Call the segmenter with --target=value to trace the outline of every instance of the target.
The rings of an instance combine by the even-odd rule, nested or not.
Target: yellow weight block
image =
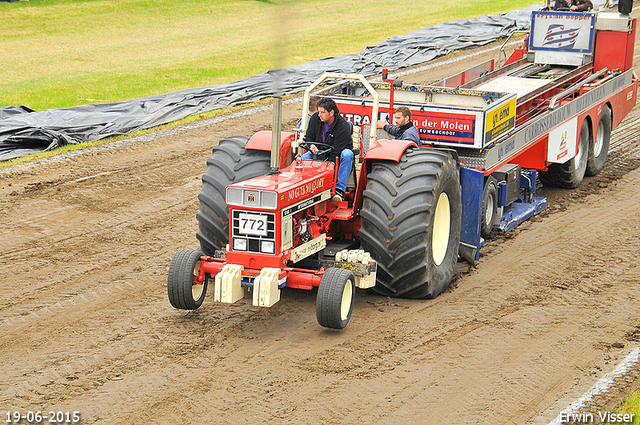
[[[214,300],[218,302],[229,303],[234,303],[243,298],[244,296],[244,291],[241,284],[241,273],[244,268],[242,265],[230,264],[226,264],[222,269],[215,277]]]
[[[258,276],[254,281],[253,294],[253,305],[263,307],[271,307],[280,300],[279,278],[281,273],[280,268],[263,268]]]

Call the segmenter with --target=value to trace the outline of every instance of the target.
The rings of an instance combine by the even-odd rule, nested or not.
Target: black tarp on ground
[[[84,105],[70,108],[52,109],[37,112],[23,107],[11,107],[0,108],[0,161],[52,149],[67,144],[96,141],[107,137],[127,134],[178,120],[191,115],[251,102],[278,94],[289,94],[301,91],[325,72],[357,73],[367,76],[381,73],[383,67],[391,71],[426,62],[455,50],[481,46],[513,32],[529,28],[531,12],[540,9],[540,4],[525,9],[494,16],[484,16],[469,20],[451,21],[389,38],[375,46],[366,47],[361,53],[322,59],[286,69],[266,72],[246,79],[226,84],[203,87],[114,103]],[[593,6],[602,7],[605,1],[595,1]]]

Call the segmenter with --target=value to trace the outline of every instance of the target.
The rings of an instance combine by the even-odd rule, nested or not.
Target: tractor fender
[[[272,131],[259,131],[252,136],[246,144],[245,149],[266,151],[271,152],[272,135]],[[293,151],[291,145],[295,138],[295,134],[288,132],[281,132],[281,141],[280,162],[281,168],[289,165],[293,160]]]
[[[418,147],[414,142],[405,140],[378,139],[369,148],[364,156],[365,160],[391,160],[398,162],[406,150],[411,147],[418,148]]]

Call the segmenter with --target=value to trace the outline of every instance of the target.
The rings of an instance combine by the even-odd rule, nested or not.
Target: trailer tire
[[[600,173],[604,167],[608,154],[612,124],[611,110],[608,106],[604,106],[601,113],[595,140],[589,144],[588,157],[586,172],[586,176],[594,176]]]
[[[584,178],[587,167],[589,146],[590,144],[590,133],[588,121],[585,118],[583,121],[579,137],[578,150],[575,157],[562,164],[558,163],[553,163],[548,167],[548,171],[540,173],[540,178],[543,185],[564,188],[574,188],[578,187]]]
[[[383,295],[408,298],[434,298],[447,288],[454,276],[458,256],[461,228],[461,189],[456,162],[448,152],[431,149],[416,149],[405,152],[399,162],[389,161],[375,161],[367,178],[367,187],[363,194],[362,223],[360,234],[363,249],[369,252],[378,263],[377,280],[374,291]]]
[[[342,329],[346,327],[352,314],[354,302],[355,288],[355,278],[353,274],[350,270],[339,268],[330,268],[325,271],[319,284],[316,302],[316,314],[318,323],[322,326],[333,329]]]
[[[202,177],[202,190],[198,197],[199,201],[199,211],[196,216],[199,223],[199,229],[195,237],[200,241],[200,247],[205,255],[213,256],[216,250],[220,249],[228,243],[229,233],[228,224],[229,216],[228,207],[225,203],[225,190],[227,185],[243,181],[255,177],[267,174],[270,168],[270,155],[269,151],[251,150],[244,149],[250,137],[242,136],[236,136],[221,140],[218,146],[214,147],[211,158],[207,160],[207,167],[206,172]]]
[[[195,278],[198,274],[200,270],[202,251],[180,250],[173,257],[169,268],[167,284],[168,296],[171,304],[174,308],[192,310],[197,309],[202,303],[205,297],[207,288],[207,280],[206,277],[203,284],[196,283]]]
[[[496,217],[498,213],[498,191],[497,180],[493,177],[489,176],[486,181],[483,192],[481,223],[481,234],[484,238],[488,237],[491,232],[496,221]]]

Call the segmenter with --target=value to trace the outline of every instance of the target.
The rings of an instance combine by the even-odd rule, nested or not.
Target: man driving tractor
[[[313,154],[317,154],[319,150],[316,144],[330,145],[332,149],[317,159],[330,161],[335,163],[335,158],[339,156],[339,164],[336,183],[335,194],[332,199],[333,204],[336,205],[343,200],[348,179],[353,165],[354,155],[352,149],[352,126],[339,114],[339,110],[335,102],[328,98],[322,98],[318,103],[318,111],[311,116],[304,140],[309,147],[309,151],[302,155],[301,159],[308,160],[313,159]]]

